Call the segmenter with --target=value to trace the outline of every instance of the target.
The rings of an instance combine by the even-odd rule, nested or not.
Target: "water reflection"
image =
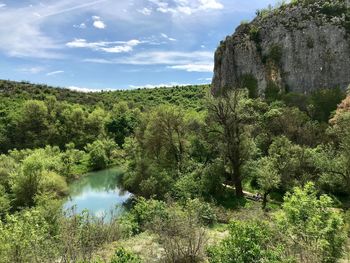
[[[130,198],[131,194],[118,188],[118,178],[120,177],[121,173],[120,169],[116,168],[112,168],[106,170],[88,173],[85,177],[72,183],[69,188],[70,192],[70,196],[64,205],[66,209],[76,206],[76,212],[79,213],[86,209],[98,217],[108,213],[117,207],[117,213],[122,213],[122,204]]]

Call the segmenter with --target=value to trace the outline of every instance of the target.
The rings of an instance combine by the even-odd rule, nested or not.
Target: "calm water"
[[[64,205],[66,209],[76,206],[76,211],[79,213],[85,209],[87,209],[96,216],[101,216],[106,213],[108,214],[111,210],[116,208],[119,214],[122,210],[121,206],[131,195],[130,193],[120,190],[117,185],[118,179],[120,175],[120,170],[117,168],[112,168],[110,169],[88,173],[85,177],[72,183],[69,188],[70,193],[68,199]]]

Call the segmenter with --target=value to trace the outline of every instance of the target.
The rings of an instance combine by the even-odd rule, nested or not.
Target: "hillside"
[[[257,17],[250,23],[243,23],[237,28],[235,33],[221,42],[215,54],[215,71],[212,85],[213,91],[217,92],[225,87],[247,87],[254,92],[260,94],[277,92],[281,93],[288,92],[296,92],[305,94],[318,89],[336,87],[344,89],[350,84],[350,16],[349,1],[343,0],[326,1],[322,0],[296,0],[289,4],[283,4],[279,7],[257,11]]]
[[[200,108],[203,106],[198,102],[203,99],[209,90],[209,85],[178,86],[172,87],[162,87],[151,89],[143,88],[145,89],[122,90],[95,92],[80,92],[64,88],[54,87],[42,84],[34,84],[27,82],[18,82],[6,80],[0,80],[0,92],[2,100],[8,99],[12,101],[15,100],[29,100],[27,99],[44,100],[50,96],[54,96],[59,101],[64,101],[89,106],[97,105],[99,102],[103,103],[105,107],[110,108],[116,103],[121,101],[125,101],[129,103],[131,107],[150,107],[162,104],[169,104],[180,105],[186,108]]]

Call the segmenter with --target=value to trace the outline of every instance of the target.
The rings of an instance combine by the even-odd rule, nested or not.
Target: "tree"
[[[174,171],[178,172],[182,171],[185,157],[186,131],[186,126],[184,118],[184,112],[177,107],[171,106],[160,106],[150,114],[144,135],[145,140],[144,144],[146,151],[164,167],[171,169]]]
[[[228,158],[229,162],[231,178],[235,186],[237,197],[242,197],[243,195],[242,181],[243,177],[241,170],[243,166],[251,156],[252,150],[251,125],[256,117],[253,100],[248,99],[248,93],[244,90],[234,89],[233,91],[228,93],[221,97],[215,98],[211,98],[209,104],[209,119],[214,130],[218,135],[218,142],[222,144],[223,158],[224,159]]]
[[[41,101],[29,100],[25,102],[21,111],[17,125],[16,138],[13,139],[16,145],[19,143],[19,148],[24,148],[41,147],[46,145],[48,138],[48,110],[45,103]]]
[[[321,168],[322,174],[322,178],[327,185],[335,192],[342,192],[350,195],[350,132],[349,128],[350,122],[350,112],[348,106],[348,99],[346,99],[339,107],[336,114],[330,122],[332,124],[328,130],[328,134],[332,137],[334,143],[321,147],[320,156],[318,164]]]
[[[124,187],[128,190],[146,197],[149,197],[154,195],[158,198],[163,198],[167,192],[170,192],[175,181],[188,169],[186,161],[188,160],[188,132],[187,125],[183,111],[176,106],[163,105],[144,115],[138,128],[135,132],[135,137],[127,139],[124,144],[124,149],[127,154],[128,160],[128,169],[122,180]]]
[[[62,124],[60,128],[61,132],[63,138],[68,138],[63,142],[63,146],[64,145],[72,141],[78,149],[83,149],[87,142],[85,135],[87,119],[87,113],[83,110],[81,106],[74,105],[74,106],[71,105],[65,109],[62,113]]]
[[[282,206],[282,210],[277,216],[277,222],[282,232],[287,240],[287,246],[295,256],[299,257],[301,262],[336,262],[342,255],[345,239],[344,224],[341,216],[339,212],[332,208],[332,199],[326,195],[322,195],[318,197],[313,183],[307,183],[304,188],[296,187],[292,193],[288,193],[284,198],[284,203]]]
[[[265,209],[267,204],[267,198],[271,191],[279,186],[281,180],[278,171],[275,166],[274,164],[274,160],[268,157],[267,157],[260,159],[257,166],[257,181],[260,188],[263,192],[263,197],[262,208]]]
[[[44,150],[40,149],[32,152],[22,160],[22,164],[11,174],[10,183],[12,192],[15,198],[15,204],[17,208],[30,207],[34,206],[37,196],[45,194],[51,194],[55,197],[60,197],[65,195],[67,191],[67,186],[64,178],[57,174],[55,169],[60,170],[59,156],[52,157],[47,153],[53,149],[49,147]]]
[[[111,164],[113,155],[115,150],[117,149],[117,146],[113,140],[109,139],[104,139],[102,140],[97,140],[92,143],[93,144],[88,144],[85,148],[89,155],[89,163],[92,168],[96,170],[103,169],[107,167]]]
[[[265,222],[260,222],[250,221],[246,222],[234,221],[229,225],[229,236],[217,245],[210,247],[208,251],[210,263],[240,263],[255,262],[259,263],[268,262],[289,262],[284,254],[284,249],[281,245],[277,246],[274,245],[274,235],[269,225]]]
[[[118,146],[122,148],[125,141],[125,138],[131,135],[136,127],[138,120],[138,115],[140,114],[139,110],[131,110],[126,102],[119,102],[113,106],[110,120],[106,124],[106,128],[109,133],[114,139]]]
[[[281,178],[280,189],[284,191],[291,190],[294,186],[298,186],[303,184],[311,180],[317,181],[319,177],[319,167],[315,161],[315,153],[314,149],[309,148],[294,144],[287,138],[283,136],[279,137],[276,137],[270,146],[268,153],[269,158],[273,162],[276,169]]]

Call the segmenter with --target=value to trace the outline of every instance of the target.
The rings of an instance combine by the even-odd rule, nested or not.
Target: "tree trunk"
[[[241,198],[244,196],[243,191],[242,182],[240,174],[240,170],[239,167],[235,166],[234,165],[233,177],[233,181],[235,185],[236,197]]]
[[[266,191],[263,195],[262,206],[263,211],[266,207],[267,203],[267,198],[269,193],[267,192]]]

